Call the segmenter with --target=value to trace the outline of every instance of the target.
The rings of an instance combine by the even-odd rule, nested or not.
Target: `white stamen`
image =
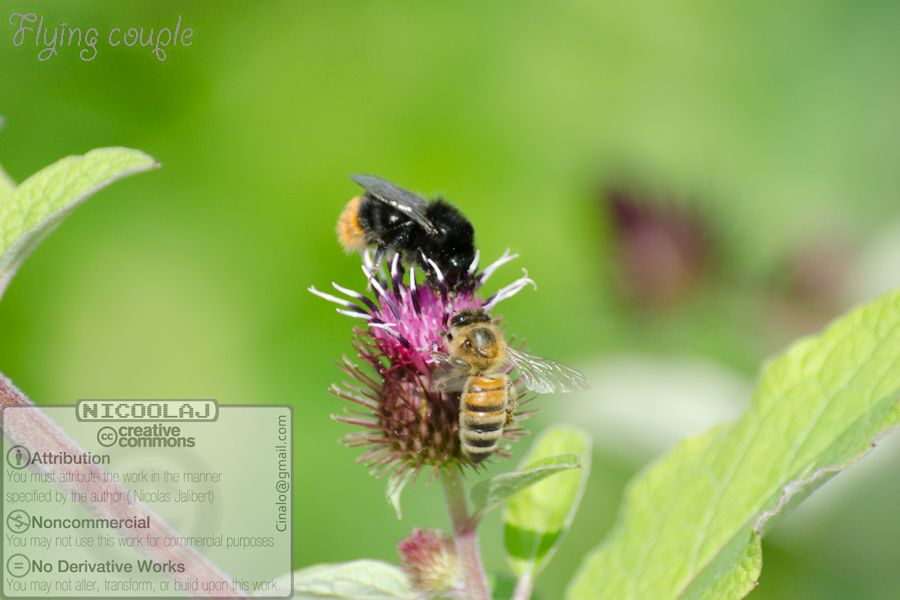
[[[513,260],[519,256],[518,254],[509,254],[510,250],[508,247],[503,255],[496,261],[487,267],[482,271],[480,283],[484,284],[497,268],[498,268],[504,264]]]
[[[536,285],[534,281],[528,278],[526,269],[523,269],[524,276],[496,292],[484,306],[485,311],[489,311],[501,301],[509,298],[515,295],[530,283],[536,291]]]
[[[347,316],[365,319],[366,320],[370,320],[374,318],[374,316],[370,314],[366,313],[361,313],[348,311],[341,309],[336,309],[336,312]]]
[[[440,291],[442,303],[446,306],[448,299],[448,287],[445,281],[443,274],[434,261],[429,258],[428,262],[432,267],[436,273]]]
[[[387,280],[387,278],[385,268],[385,261],[382,261],[378,266],[378,273],[382,279]]]
[[[333,282],[332,283],[333,287],[339,291],[349,296],[359,299],[364,300],[368,299],[363,295],[355,291],[344,288]]]
[[[432,259],[428,258],[427,261],[433,268],[436,274],[439,283],[444,283],[444,277],[440,269]]]
[[[386,292],[385,291],[382,287],[377,279],[373,279],[372,284],[376,291],[382,296],[386,296]]]
[[[392,327],[397,326],[392,323],[383,323],[381,324],[373,323],[369,326],[378,328],[383,330],[393,335],[398,338],[401,338],[400,334],[390,329]]]
[[[476,271],[479,261],[480,254],[480,250],[476,250],[475,256],[473,261],[470,266],[467,272],[470,276]]]
[[[362,260],[363,266],[368,268],[369,271],[371,271],[372,265],[372,259],[369,248],[366,248],[362,254]]]
[[[347,300],[336,297],[316,290],[314,286],[311,286],[308,291],[322,298],[348,308],[355,309],[362,311],[364,310],[360,307]],[[333,284],[336,288],[336,284]]]
[[[401,319],[401,312],[398,306],[393,300],[385,291],[377,280],[372,280],[372,284],[376,291],[381,296],[382,307],[386,304],[397,319]]]
[[[392,282],[396,278],[398,274],[399,254],[395,254],[391,262],[390,270]]]
[[[373,265],[372,257],[370,253],[370,249],[366,248],[362,254],[362,260],[363,264],[362,266],[363,272],[366,277],[367,281],[373,281],[376,279],[376,275],[379,274],[385,279],[384,265],[383,262],[378,265]]]

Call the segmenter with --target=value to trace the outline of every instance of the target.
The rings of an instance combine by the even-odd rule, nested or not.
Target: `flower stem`
[[[454,477],[451,472],[442,470],[440,475],[452,524],[456,549],[463,566],[466,590],[466,596],[468,600],[491,600],[491,595],[487,583],[486,575],[479,552],[476,525],[469,518],[464,487],[462,483],[462,476]]]
[[[529,572],[528,574],[524,575],[518,580],[511,600],[530,600],[534,581]]]

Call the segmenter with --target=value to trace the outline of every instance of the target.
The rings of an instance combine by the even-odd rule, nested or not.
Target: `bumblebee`
[[[352,199],[346,206],[339,218],[336,228],[339,242],[349,252],[375,247],[370,280],[374,279],[375,273],[388,253],[398,253],[403,263],[417,265],[425,275],[426,281],[436,290],[439,284],[437,274],[429,259],[438,267],[450,290],[456,291],[464,282],[470,266],[475,259],[474,227],[458,208],[441,198],[436,198],[430,202],[397,185],[374,175],[356,174],[349,177],[365,189],[365,193]]]
[[[559,363],[510,346],[506,343],[499,329],[483,308],[460,310],[449,322],[450,330],[438,332],[447,339],[448,353],[434,352],[434,357],[445,366],[437,373],[433,387],[438,391],[460,391],[459,428],[462,453],[474,464],[480,463],[496,451],[504,428],[513,424],[515,420],[513,414],[517,406],[517,388],[503,370],[509,364],[519,371],[528,389],[540,393],[567,392],[588,388],[590,384],[580,372]]]

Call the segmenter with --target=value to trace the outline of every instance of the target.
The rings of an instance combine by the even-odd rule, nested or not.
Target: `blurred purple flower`
[[[667,304],[684,296],[709,268],[713,252],[710,232],[703,220],[689,210],[673,204],[664,205],[624,187],[614,187],[606,192],[617,248],[617,275],[625,294],[640,304],[649,305]]]

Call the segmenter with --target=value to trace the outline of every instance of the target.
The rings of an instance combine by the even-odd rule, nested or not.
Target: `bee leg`
[[[419,248],[417,253],[416,260],[423,273],[425,281],[428,282],[432,289],[436,289],[437,285],[437,275],[434,268],[428,260],[429,258],[421,248]]]
[[[372,259],[372,264],[371,269],[368,275],[368,279],[367,292],[372,290],[372,283],[377,277],[378,270],[379,270],[386,254],[387,248],[383,245],[379,244],[376,248],[374,256]]]
[[[432,357],[436,359],[438,362],[447,363],[455,367],[462,368],[467,370],[471,367],[466,361],[460,358],[455,358],[446,353],[438,351],[431,351],[430,353]]]
[[[411,238],[415,229],[418,226],[412,221],[408,221],[397,228],[397,232],[391,245],[395,248],[408,248],[411,244]]]
[[[517,390],[510,379],[507,383],[507,395],[506,420],[505,427],[512,426],[515,422],[515,418],[513,414],[518,407],[517,398]]]

